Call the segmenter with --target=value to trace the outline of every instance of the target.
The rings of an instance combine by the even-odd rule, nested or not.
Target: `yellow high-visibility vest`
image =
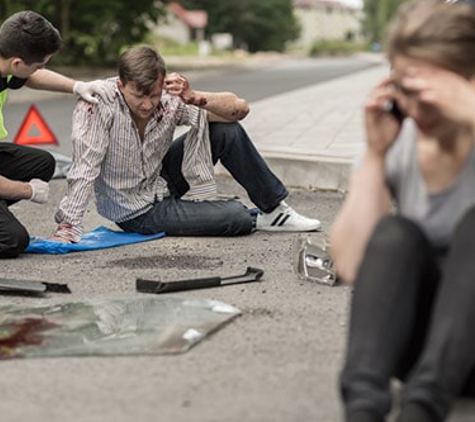
[[[7,89],[6,89],[0,92],[0,139],[6,138],[8,135],[8,133],[4,125],[3,108],[4,105],[7,100],[8,95],[7,93]]]

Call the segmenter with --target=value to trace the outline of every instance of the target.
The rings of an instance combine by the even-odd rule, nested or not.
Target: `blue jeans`
[[[346,362],[341,378],[341,390],[346,407],[347,421],[352,421],[352,415],[362,410],[371,411],[382,422],[391,405],[389,382],[391,377],[397,377],[405,382],[402,397],[402,407],[412,402],[426,408],[433,416],[433,421],[444,421],[453,401],[458,395],[474,395],[475,343],[472,326],[475,319],[475,261],[472,256],[475,249],[475,209],[471,209],[464,217],[453,236],[449,251],[443,256],[432,247],[422,230],[414,223],[402,217],[393,216],[384,218],[377,226],[370,240],[357,276],[352,302]]]
[[[167,235],[216,236],[232,236],[249,234],[255,230],[255,219],[244,205],[237,200],[189,201],[180,199],[190,188],[181,171],[183,156],[183,144],[186,134],[174,141],[163,162],[162,176],[167,182],[171,195],[159,202],[155,202],[150,210],[144,214],[131,220],[117,224],[125,231],[149,234],[164,231]],[[243,128],[239,123],[209,123],[211,148],[213,165],[220,161],[233,177],[246,191],[251,201],[264,212],[271,212],[288,195],[288,191],[282,183],[271,171]]]

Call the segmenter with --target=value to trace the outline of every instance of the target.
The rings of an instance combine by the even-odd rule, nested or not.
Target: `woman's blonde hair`
[[[424,0],[420,1],[412,1],[401,6],[398,11],[388,30],[386,48],[389,60],[393,60],[395,55],[402,55],[413,58],[424,60],[452,71],[468,78],[475,74],[475,8],[467,4],[461,3],[450,4],[443,0]]]

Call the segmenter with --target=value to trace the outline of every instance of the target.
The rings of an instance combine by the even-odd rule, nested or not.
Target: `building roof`
[[[173,2],[168,6],[169,10],[190,27],[196,29],[204,29],[207,25],[208,19],[208,15],[206,11],[200,10],[194,10],[192,11],[184,9],[180,4]]]
[[[337,0],[293,0],[294,6],[298,8],[309,9],[319,9],[324,8],[337,10],[346,9],[351,9],[351,7],[347,6],[339,1]]]

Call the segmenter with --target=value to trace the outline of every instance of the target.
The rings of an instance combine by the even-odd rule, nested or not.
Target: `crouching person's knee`
[[[25,250],[29,243],[29,234],[24,226],[22,226],[17,220],[10,220],[7,224],[3,224],[0,228],[0,258],[15,258]]]

